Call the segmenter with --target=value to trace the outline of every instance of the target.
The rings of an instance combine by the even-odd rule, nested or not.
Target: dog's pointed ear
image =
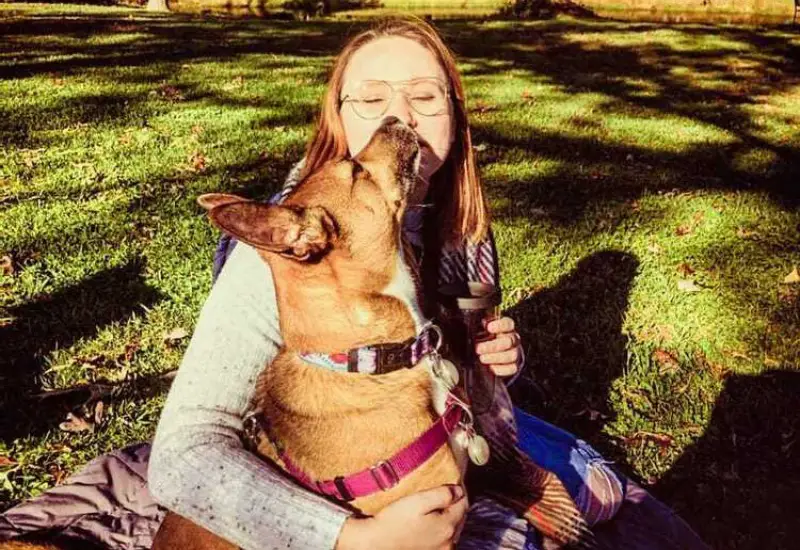
[[[248,200],[236,195],[220,193],[208,193],[200,196],[197,199],[198,204],[206,210],[209,211],[216,207],[238,202],[245,202]]]
[[[209,217],[217,227],[241,241],[260,249],[278,253],[302,261],[321,255],[330,247],[337,234],[337,228],[334,221],[323,207],[280,206],[256,202],[231,195],[211,194],[199,197],[198,202],[208,210]]]

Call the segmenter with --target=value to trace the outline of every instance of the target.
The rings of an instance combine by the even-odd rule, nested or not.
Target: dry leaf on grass
[[[167,333],[163,335],[163,340],[166,345],[171,346],[177,345],[180,341],[186,338],[189,334],[187,330],[181,327],[176,327]]]
[[[657,349],[652,353],[652,358],[658,366],[659,374],[674,374],[680,370],[680,365],[678,359],[671,353],[662,349]]]
[[[95,404],[94,411],[94,422],[97,426],[101,423],[104,417],[104,411],[105,409],[103,401],[99,401]]]
[[[53,478],[56,485],[60,485],[68,476],[68,473],[62,469],[60,465],[56,464],[51,464],[48,468],[48,472]]]
[[[737,236],[744,239],[759,236],[759,233],[755,231],[740,227],[740,228],[737,229]]]
[[[691,233],[692,232],[692,228],[687,225],[682,225],[677,228],[676,227],[675,234],[678,236],[685,236]]]
[[[189,162],[191,166],[191,170],[198,172],[204,172],[207,168],[207,164],[208,160],[201,152],[197,151],[189,158]]]
[[[794,268],[783,280],[783,284],[795,284],[800,282],[800,273],[798,273],[798,269]]]
[[[168,84],[162,84],[159,88],[155,93],[165,99],[172,101],[182,101],[184,97],[180,90],[176,87]]]
[[[685,277],[687,277],[695,273],[695,271],[687,262],[683,262],[678,265],[677,269],[678,273]]]
[[[653,442],[659,449],[661,455],[666,454],[667,450],[672,446],[674,441],[672,437],[666,434],[654,433],[653,432],[639,431],[628,437],[623,437],[623,442],[628,446],[638,442]]]
[[[3,275],[9,275],[7,276],[13,275],[15,271],[13,261],[9,254],[4,256],[0,257],[0,274]]]
[[[59,424],[59,429],[66,432],[75,433],[86,431],[94,431],[94,425],[85,419],[70,412],[67,416],[65,421]]]
[[[687,279],[679,280],[677,286],[680,291],[684,292],[693,293],[702,291],[702,287],[698,286],[694,281]]]
[[[17,463],[16,461],[6,456],[0,455],[0,468],[5,467],[16,465]]]

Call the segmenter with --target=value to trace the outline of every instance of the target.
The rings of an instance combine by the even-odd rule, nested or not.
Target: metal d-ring
[[[428,328],[435,332],[437,337],[435,347],[434,345],[433,353],[438,353],[442,346],[444,337],[443,336],[443,332],[441,328],[437,325],[433,323]]]

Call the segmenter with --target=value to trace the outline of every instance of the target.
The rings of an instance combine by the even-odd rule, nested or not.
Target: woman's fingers
[[[507,351],[512,349],[518,347],[520,339],[518,334],[514,331],[509,333],[503,333],[490,340],[484,341],[477,344],[476,351],[478,355],[484,355]]]
[[[511,332],[515,330],[515,325],[514,320],[508,317],[501,317],[491,321],[487,324],[486,329],[489,333],[496,334],[507,333]]]

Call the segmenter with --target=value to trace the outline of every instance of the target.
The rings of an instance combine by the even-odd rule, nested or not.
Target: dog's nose
[[[402,124],[402,122],[398,117],[394,116],[388,116],[383,119],[382,123],[382,127],[387,128],[394,126],[398,124]]]

